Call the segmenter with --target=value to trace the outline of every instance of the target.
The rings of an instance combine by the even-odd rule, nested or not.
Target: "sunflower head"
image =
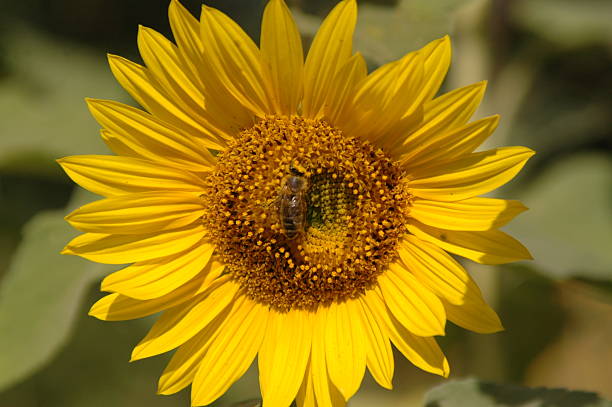
[[[227,15],[205,6],[198,21],[175,0],[171,1],[169,13],[175,44],[149,28],[139,28],[138,43],[144,66],[110,55],[112,73],[143,109],[105,100],[87,100],[91,111],[102,127],[102,137],[115,155],[65,157],[58,161],[74,181],[104,198],[71,212],[66,219],[83,233],[70,242],[62,252],[109,264],[130,264],[104,278],[102,290],[110,293],[93,305],[90,314],[104,320],[126,320],[162,312],[153,327],[131,354],[134,360],[176,350],[159,382],[159,393],[172,394],[192,384],[192,405],[209,405],[246,371],[257,355],[264,406],[288,407],[295,398],[299,406],[341,406],[358,391],[366,366],[379,384],[390,389],[393,370],[392,344],[412,362],[427,372],[448,376],[449,366],[434,337],[444,334],[447,319],[472,331],[487,333],[502,329],[498,318],[461,264],[450,253],[481,263],[499,264],[531,257],[519,242],[498,230],[526,208],[517,201],[480,197],[512,179],[534,152],[521,146],[475,151],[497,126],[498,116],[469,121],[484,94],[484,81],[437,96],[450,62],[450,40],[446,36],[369,73],[363,57],[351,49],[358,8],[354,0],[342,0],[324,20],[304,61],[300,34],[283,0],[270,0],[265,10],[259,47]]]
[[[277,310],[306,309],[314,311],[320,306],[356,298],[374,285],[377,277],[397,256],[397,242],[406,231],[410,195],[402,182],[401,169],[380,149],[368,142],[349,137],[323,120],[314,120],[301,117],[269,116],[262,119],[250,129],[242,131],[228,147],[217,156],[217,169],[206,178],[207,192],[202,195],[206,212],[203,219],[227,269],[244,288],[250,297]]]

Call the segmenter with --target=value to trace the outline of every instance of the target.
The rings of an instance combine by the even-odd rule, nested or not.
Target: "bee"
[[[306,194],[308,187],[308,180],[304,173],[298,169],[291,163],[289,170],[290,174],[284,177],[282,182],[278,200],[278,217],[283,234],[290,240],[296,238],[299,234],[303,232],[306,224],[307,206]]]

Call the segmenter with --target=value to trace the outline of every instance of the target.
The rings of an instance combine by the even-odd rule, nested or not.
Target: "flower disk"
[[[241,132],[225,151],[219,154],[217,168],[207,179],[207,187],[202,196],[207,209],[203,219],[227,269],[252,299],[286,312],[292,308],[316,310],[318,306],[327,306],[333,301],[356,298],[374,285],[377,277],[397,256],[397,242],[406,231],[409,196],[401,182],[401,169],[380,149],[367,142],[344,136],[341,131],[320,120],[311,120],[298,117],[267,117],[250,129]],[[302,216],[297,237],[287,236],[283,224],[294,219],[284,217],[279,207],[283,204],[280,199],[300,199],[304,203],[294,217]],[[305,189],[296,193],[282,193],[289,177],[304,177]],[[301,168],[297,175],[291,175],[294,167]]]
[[[531,258],[528,250],[500,229],[527,208],[517,201],[482,197],[514,178],[534,152],[521,146],[476,151],[498,126],[498,115],[470,121],[483,96],[486,83],[476,83],[438,95],[450,63],[450,40],[446,36],[368,73],[364,57],[352,51],[352,37],[357,18],[356,0],[341,0],[321,24],[305,59],[300,34],[284,0],[270,0],[265,9],[259,47],[238,25],[220,11],[204,6],[199,21],[176,0],[172,0],[168,11],[175,44],[149,28],[139,27],[138,46],[144,66],[113,55],[108,58],[114,76],[143,109],[112,101],[87,99],[89,109],[102,128],[101,136],[115,155],[72,156],[57,160],[73,181],[104,198],[76,209],[65,219],[83,234],[70,241],[62,252],[102,263],[127,265],[105,277],[100,288],[109,293],[93,305],[89,314],[103,320],[125,320],[160,314],[152,329],[132,351],[132,361],[175,350],[159,381],[160,394],[173,394],[191,385],[192,406],[211,405],[257,361],[264,407],[288,407],[295,401],[298,407],[343,407],[358,390],[367,368],[379,385],[391,389],[394,366],[393,346],[417,367],[446,378],[450,366],[435,338],[444,334],[447,321],[481,334],[503,330],[499,318],[455,255],[483,264],[499,264]]]

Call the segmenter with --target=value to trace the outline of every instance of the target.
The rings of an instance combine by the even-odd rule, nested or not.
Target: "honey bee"
[[[284,177],[282,182],[278,200],[278,216],[282,232],[290,240],[295,238],[304,231],[306,222],[307,208],[306,194],[308,187],[308,181],[304,173],[298,169],[291,163],[289,170],[290,174]]]

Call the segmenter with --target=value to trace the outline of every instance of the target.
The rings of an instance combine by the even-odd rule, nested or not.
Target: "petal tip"
[[[99,320],[105,320],[103,313],[101,313],[97,306],[97,304],[94,304],[91,308],[88,313],[88,315],[95,318]]]
[[[143,358],[139,354],[138,348],[135,348],[132,352],[129,361],[130,363],[134,362]]]
[[[114,285],[112,282],[108,282],[106,277],[100,284],[100,290],[106,292],[112,292],[114,291],[113,286]]]
[[[158,388],[156,392],[157,395],[169,395],[173,394],[173,393],[164,387],[162,387],[162,383],[161,382],[158,384]]]
[[[76,254],[69,246],[65,246],[60,252],[60,254],[65,255],[74,255]]]
[[[442,375],[444,378],[448,378],[450,374],[450,366],[445,356],[444,361],[443,369],[442,374]]]
[[[449,35],[447,34],[443,36],[436,40],[434,40],[435,45],[436,43],[436,48],[439,47],[443,47],[445,51],[446,50],[450,51],[451,44],[451,40]]]
[[[138,35],[142,36],[143,35],[151,36],[153,29],[149,27],[139,24],[138,27]]]

